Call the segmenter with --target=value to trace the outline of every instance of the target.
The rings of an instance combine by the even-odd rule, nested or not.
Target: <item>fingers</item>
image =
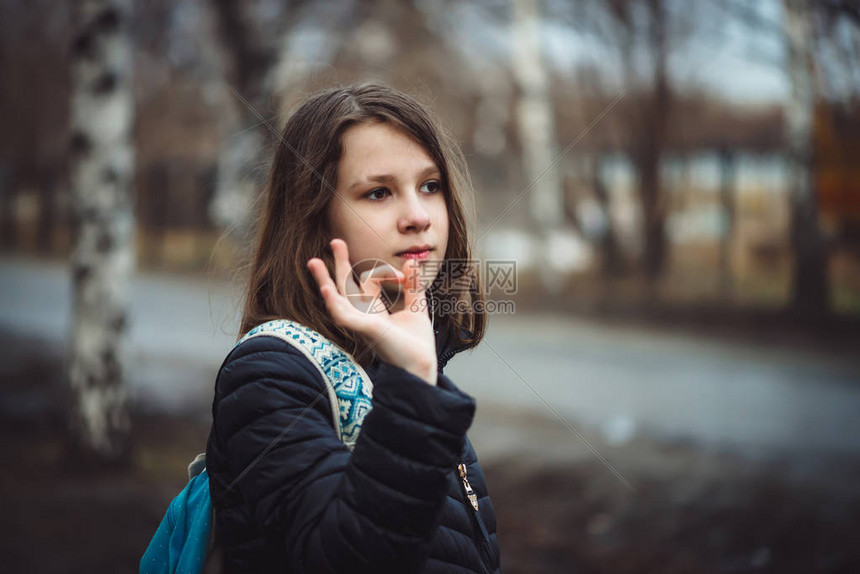
[[[327,309],[331,316],[337,324],[349,328],[355,328],[355,319],[351,315],[355,310],[350,303],[339,291],[331,278],[323,261],[318,258],[313,258],[308,262],[308,266],[320,287],[320,291]]]
[[[334,256],[336,289],[344,296],[349,289],[348,282],[352,282],[351,265],[347,245],[342,239],[333,239],[330,243]]]
[[[337,291],[336,286],[330,276],[324,262],[318,258],[313,258],[308,261],[307,265],[318,284],[321,290],[325,287],[328,286]]]
[[[387,264],[382,264],[363,272],[360,276],[360,285],[363,293],[374,294],[379,293],[383,283],[394,285],[402,282],[404,276],[402,272]]]
[[[348,256],[348,250],[345,242],[339,239],[335,239],[330,242],[335,261],[335,279],[332,278],[326,265],[320,258],[313,258],[308,261],[307,265],[318,284],[327,310],[336,323],[341,326],[358,331],[367,327],[362,323],[367,313],[359,313],[354,304],[360,301],[359,288],[353,279]]]
[[[320,288],[320,292],[323,298],[327,308],[337,322],[343,314],[340,303],[341,293],[336,284],[330,275],[328,269],[323,261],[319,258],[313,258],[308,261],[307,265]]]
[[[414,312],[419,312],[425,310],[424,300],[425,294],[421,284],[421,270],[420,263],[414,259],[407,259],[403,267],[403,272],[405,276],[403,285],[404,301],[405,308]]]
[[[330,244],[334,256],[335,276],[333,280],[324,262],[319,258],[313,258],[308,261],[307,265],[322,290],[327,285],[334,289],[335,293],[343,295],[351,274],[348,253],[348,249],[344,241],[339,239],[333,239]]]

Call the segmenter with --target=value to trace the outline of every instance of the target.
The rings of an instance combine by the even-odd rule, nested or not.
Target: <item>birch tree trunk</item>
[[[132,142],[134,107],[131,72],[132,58],[129,30],[130,0],[82,0],[75,3],[75,38],[72,51],[72,124],[71,179],[77,228],[77,235],[72,257],[73,273],[73,326],[68,377],[72,392],[69,439],[72,453],[83,463],[120,464],[128,461],[130,423],[127,404],[125,347],[128,325],[129,282],[135,265],[133,197],[134,153]]]
[[[514,0],[512,53],[514,78],[519,88],[520,96],[516,109],[517,124],[523,151],[524,169],[527,181],[532,220],[544,237],[562,225],[564,213],[563,188],[559,169],[554,165],[558,152],[553,119],[553,110],[546,67],[542,57],[540,43],[540,15],[537,0]],[[556,292],[559,286],[550,261],[546,260],[538,262],[542,282],[546,288]],[[539,250],[541,257],[547,258],[552,255],[547,247]]]
[[[786,112],[788,148],[790,163],[791,200],[792,206],[791,239],[795,260],[792,290],[792,305],[795,311],[805,315],[820,315],[827,312],[829,293],[827,273],[827,258],[819,225],[814,184],[812,136],[815,100],[814,95],[811,4],[809,0],[784,0],[785,15],[784,22],[787,51],[787,63],[792,89]]]

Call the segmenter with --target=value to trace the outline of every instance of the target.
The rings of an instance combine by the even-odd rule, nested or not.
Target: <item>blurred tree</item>
[[[723,146],[717,150],[720,164],[720,201],[723,214],[724,225],[721,236],[719,261],[720,293],[724,302],[730,303],[733,293],[732,246],[733,242],[736,216],[735,201],[736,159],[734,151],[728,146]]]
[[[219,117],[221,122],[222,146],[219,154],[216,189],[210,207],[210,215],[216,224],[239,236],[243,235],[250,223],[251,207],[265,177],[259,160],[268,128],[253,129],[265,121],[278,131],[277,110],[269,96],[273,90],[280,54],[286,48],[288,35],[301,19],[301,11],[310,3],[305,0],[295,0],[285,3],[275,1],[245,2],[238,0],[212,0],[224,56],[222,81],[229,82],[222,113]]]
[[[604,278],[622,276],[625,271],[625,262],[620,248],[616,226],[611,210],[609,189],[605,180],[604,167],[605,158],[607,154],[599,152],[591,156],[591,164],[592,188],[596,199],[601,207],[605,223],[602,234],[599,238],[599,245],[601,252],[601,268]]]
[[[558,164],[558,149],[554,124],[554,109],[549,87],[549,73],[541,51],[541,16],[537,0],[514,0],[512,22],[512,65],[519,96],[516,108],[516,115],[519,135],[522,146],[522,159],[528,187],[532,220],[538,236],[542,236],[548,243],[548,235],[558,229],[563,222],[564,206],[562,179]],[[537,265],[543,286],[551,292],[557,291],[562,285],[550,258],[554,256],[548,245],[538,251],[546,258]]]
[[[473,88],[473,79],[464,73],[460,55],[452,52],[439,28],[445,25],[436,20],[435,10],[421,11],[418,1],[376,0],[362,0],[354,3],[352,11],[339,40],[332,41],[332,65],[359,81],[382,81],[410,92],[420,98],[434,99],[440,107],[445,106],[446,113],[457,113],[456,106],[451,106],[451,99],[463,105],[463,94],[468,94]]]
[[[129,39],[130,0],[83,0],[75,3],[73,20],[75,32],[71,54],[72,72],[72,104],[71,174],[77,232],[72,261],[74,300],[73,330],[70,345],[69,381],[73,394],[69,440],[70,453],[78,462],[117,465],[128,463],[130,422],[127,403],[125,346],[127,337],[130,277],[135,264],[132,186],[134,167],[132,140],[134,101],[132,90],[132,51]]]
[[[663,0],[647,0],[645,13],[647,17],[647,45],[651,52],[652,68],[651,93],[640,104],[644,107],[639,112],[640,128],[634,136],[632,155],[638,178],[638,189],[642,205],[644,242],[643,263],[646,276],[651,281],[662,275],[665,267],[667,246],[665,230],[666,212],[666,202],[660,180],[660,166],[664,150],[671,100],[668,73],[669,31],[668,14]],[[623,21],[630,22],[629,14]],[[634,57],[629,53],[628,58]]]
[[[678,50],[691,34],[692,25],[687,15],[668,11],[667,0],[591,0],[575,3],[565,10],[562,3],[555,3],[557,14],[561,15],[584,35],[594,37],[618,57],[622,85],[632,90],[616,113],[624,116],[624,133],[620,143],[630,158],[635,174],[641,214],[642,249],[641,258],[643,271],[650,285],[663,274],[666,266],[668,245],[665,231],[668,203],[660,174],[668,143],[669,123],[675,100],[672,89],[668,58],[672,50]]]
[[[829,289],[827,271],[827,256],[819,225],[814,184],[812,139],[815,102],[813,35],[813,16],[810,0],[784,0],[784,25],[787,53],[786,65],[791,84],[791,92],[786,111],[788,154],[792,173],[790,178],[792,203],[791,238],[795,261],[792,291],[792,303],[795,310],[801,314],[821,315],[829,309]]]
[[[815,29],[816,65],[816,85],[822,93],[816,100],[816,111],[813,123],[813,144],[815,159],[815,178],[814,182],[819,218],[827,232],[827,244],[837,259],[841,259],[843,254],[857,253],[860,246],[860,164],[856,161],[860,150],[860,4],[854,0],[827,0],[812,5],[817,16]]]
[[[46,253],[54,248],[54,234],[58,223],[66,223],[58,192],[64,191],[67,174],[65,167],[67,149],[69,72],[66,57],[69,41],[68,19],[69,3],[44,0],[34,0],[30,2],[0,2],[0,75],[5,89],[0,90],[0,125],[4,126],[0,141],[0,246],[20,250],[23,229],[33,221],[18,221],[19,201],[34,191],[35,207],[35,248]]]
[[[851,182],[851,161],[845,159],[850,153],[849,122],[842,122],[842,136],[829,139],[829,127],[837,122],[836,117],[843,111],[857,110],[860,96],[860,5],[854,0],[782,0],[783,17],[781,22],[768,19],[754,5],[736,0],[718,0],[728,15],[758,37],[776,35],[785,49],[779,64],[785,71],[792,89],[784,110],[784,137],[779,141],[790,165],[791,234],[790,238],[794,261],[790,304],[795,311],[805,315],[818,316],[829,311],[830,299],[828,248],[820,224],[822,204],[832,210],[836,188],[827,185],[841,178]],[[851,204],[849,199],[835,210],[850,219]],[[849,182],[843,190],[851,190]]]
[[[228,82],[238,95],[232,93],[224,101],[224,112],[221,117],[224,124],[222,146],[219,156],[216,188],[210,208],[210,216],[217,225],[241,235],[249,224],[250,208],[255,189],[262,179],[261,174],[255,172],[252,160],[261,150],[263,138],[259,130],[247,128],[261,124],[255,110],[268,119],[271,110],[263,107],[262,90],[265,78],[274,62],[279,34],[261,34],[258,30],[258,21],[253,10],[256,4],[234,0],[211,0],[216,12],[220,39],[226,57],[222,80]],[[247,103],[240,101],[241,96]]]

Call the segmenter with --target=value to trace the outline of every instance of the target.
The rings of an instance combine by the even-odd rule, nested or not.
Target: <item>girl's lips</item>
[[[431,250],[423,250],[425,251],[413,252],[405,252],[398,255],[398,257],[402,257],[408,259],[416,259],[423,260],[428,258]]]

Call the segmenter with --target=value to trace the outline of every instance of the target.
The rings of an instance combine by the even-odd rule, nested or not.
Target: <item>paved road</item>
[[[658,331],[608,327],[559,316],[494,316],[485,343],[479,349],[459,355],[446,369],[450,377],[479,400],[479,418],[499,413],[536,414],[557,420],[555,412],[576,428],[613,443],[623,443],[635,436],[694,442],[705,446],[763,454],[860,456],[860,371],[857,359],[813,352],[783,351],[771,348],[673,335]],[[221,282],[144,273],[135,280],[132,313],[132,389],[136,400],[160,407],[206,409],[211,400],[212,381],[222,358],[231,347],[238,317],[235,292]],[[0,330],[42,339],[61,349],[69,328],[69,283],[65,269],[59,265],[7,259],[0,261]],[[498,434],[495,442],[502,444],[507,440],[541,440]]]

